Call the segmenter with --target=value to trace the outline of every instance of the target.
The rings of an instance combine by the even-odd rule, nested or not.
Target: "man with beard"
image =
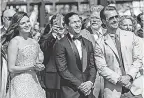
[[[53,16],[50,21],[50,28],[51,28],[50,32],[47,32],[49,33],[43,35],[40,39],[39,43],[40,43],[41,50],[43,51],[44,55],[44,60],[43,64],[45,65],[45,71],[40,75],[44,78],[42,78],[45,86],[46,94],[46,98],[60,98],[60,76],[58,75],[57,68],[56,68],[54,55],[53,48],[56,42],[57,41],[61,39],[63,36],[64,38],[64,29],[65,31],[63,17],[61,14],[57,14]]]
[[[81,31],[81,35],[85,38],[92,42],[93,43],[93,47],[95,47],[97,39],[103,35],[106,31],[107,30],[102,27],[102,22],[100,17],[100,8],[102,9],[104,7],[100,6],[97,6],[97,9],[99,9],[99,10],[93,10],[95,11],[91,12],[89,19],[90,19],[90,26],[88,28]],[[100,76],[99,73],[97,73],[96,78],[94,85],[94,88],[93,93],[95,97],[95,98],[99,98],[100,95],[100,98],[103,98],[104,86],[103,77]]]
[[[109,6],[104,7],[100,13],[100,14],[102,21],[106,26],[107,27],[107,31],[102,37],[97,40],[97,44],[95,48],[95,62],[98,69],[98,72],[103,76],[104,80],[104,98],[141,98],[140,92],[136,91],[139,89],[132,90],[131,86],[133,86],[133,81],[135,81],[140,75],[139,71],[142,66],[142,49],[141,45],[140,40],[135,34],[129,31],[126,31],[119,29],[119,16],[117,11],[115,7]],[[132,91],[134,91],[136,92],[132,94],[131,92]],[[128,89],[131,89],[131,91],[130,90]]]
[[[92,43],[86,39],[81,36],[80,35],[81,28],[82,24],[79,15],[73,12],[72,12],[65,15],[64,20],[66,24],[67,31],[68,31],[67,35],[56,43],[54,50],[56,63],[59,73],[61,77],[61,83],[60,81],[61,91],[61,98],[92,98],[91,94],[94,81],[95,81],[96,71],[94,60],[94,53]]]

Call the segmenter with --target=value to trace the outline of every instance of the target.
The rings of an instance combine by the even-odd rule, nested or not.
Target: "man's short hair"
[[[100,15],[101,19],[104,20],[102,19],[106,20],[105,11],[114,11],[115,10],[117,12],[116,8],[113,6],[107,6],[105,7],[101,10]]]
[[[67,13],[64,18],[65,24],[68,25],[69,25],[70,20],[69,19],[70,17],[74,15],[78,15],[78,14],[74,12],[69,12],[71,13]]]

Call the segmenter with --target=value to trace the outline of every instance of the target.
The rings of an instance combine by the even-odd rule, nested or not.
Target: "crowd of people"
[[[79,14],[74,12],[70,12],[64,15],[58,13],[52,16],[49,23],[46,26],[44,30],[41,30],[38,22],[31,24],[30,18],[26,12],[17,12],[11,9],[8,9],[3,12],[2,19],[3,26],[1,29],[1,55],[0,78],[0,98],[144,98],[144,51],[143,53],[144,47],[143,32],[144,16],[142,12],[137,16],[127,16],[129,15],[120,16],[115,6],[108,5],[104,7],[98,4],[94,10],[90,11],[90,15],[84,19],[81,18]]]

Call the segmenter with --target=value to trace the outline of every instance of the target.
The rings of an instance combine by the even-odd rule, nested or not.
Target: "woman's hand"
[[[35,70],[40,71],[44,70],[45,66],[43,64],[39,63],[35,65]]]

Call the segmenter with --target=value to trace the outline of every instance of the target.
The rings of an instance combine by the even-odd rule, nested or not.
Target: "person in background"
[[[64,38],[64,29],[65,31],[63,17],[61,14],[56,14],[55,16],[54,14],[50,21],[50,24],[47,25],[50,26],[51,30],[48,30],[51,32],[47,32],[47,34],[42,35],[42,37],[40,39],[39,43],[42,50],[44,54],[44,60],[43,64],[45,65],[46,69],[41,74],[42,79],[43,77],[43,82],[45,86],[46,94],[46,98],[60,98],[60,76],[58,74],[54,59],[55,59],[54,56],[53,48],[56,42],[57,41],[61,39],[63,36]],[[47,31],[46,29],[45,32]]]
[[[1,46],[0,44],[1,50],[1,60],[0,64],[1,62],[0,69],[0,98],[2,98],[6,95],[7,83],[8,76],[8,72],[7,69],[8,71],[7,66],[7,49],[8,43],[4,43],[6,42],[6,36],[5,38],[6,31],[10,24],[11,20],[13,16],[16,12],[15,11],[11,9],[7,9],[6,11],[5,9],[2,15],[2,19],[3,27],[2,26],[0,36],[1,40],[1,44],[0,42]]]
[[[100,6],[102,5],[98,6],[97,6],[93,12],[92,11],[89,18],[90,22],[90,26],[87,28],[81,31],[81,35],[85,38],[92,42],[93,43],[93,47],[95,47],[97,39],[102,36],[104,36],[102,35],[106,32],[106,28],[105,30],[102,26],[101,27],[102,23],[100,16],[100,12],[101,10],[99,8],[101,7],[101,9],[104,8]],[[103,77],[100,76],[99,73],[97,73],[94,85],[93,95],[94,93],[95,98],[103,98],[104,90],[104,82]],[[98,8],[99,10],[97,10]]]
[[[131,16],[125,15],[120,17],[119,27],[123,30],[134,32],[136,35],[137,27],[137,23],[136,19],[135,19]]]
[[[36,24],[35,22],[32,30],[32,39],[33,37],[36,41],[40,41],[39,40],[41,36],[41,34],[39,24],[37,21]]]
[[[39,71],[43,70],[45,68],[43,64],[42,65],[43,59],[43,54],[37,41],[29,37],[31,29],[31,26],[29,18],[26,12],[17,12],[13,17],[11,21],[11,23],[7,31],[6,35],[6,39],[9,43],[8,48],[8,67],[10,78],[9,88],[7,94],[6,98],[46,98],[45,92],[42,88],[39,82],[37,77],[36,72]]]
[[[93,52],[94,54],[92,43],[80,35],[82,23],[81,24],[81,20],[78,14],[73,12],[70,12],[65,15],[64,19],[68,33],[60,40],[56,42],[54,49],[54,54],[56,65],[58,69],[59,74],[61,77],[60,85],[61,87],[61,98],[93,98],[92,95],[92,90],[93,84],[95,80],[96,74],[96,67],[94,61],[94,57]]]
[[[10,24],[12,18],[15,13],[16,13],[15,10],[9,9],[8,9],[4,11],[2,15],[2,21],[3,27],[1,29],[1,34],[0,34],[2,46],[3,47],[5,52],[6,52],[7,48],[6,50],[7,44],[8,43],[2,44],[6,41],[5,36],[6,30],[7,30]]]
[[[95,51],[95,62],[99,72],[102,77],[103,75],[104,81],[104,98],[142,98],[141,93],[142,92],[138,92],[138,89],[133,89],[133,83],[140,75],[141,77],[140,70],[142,66],[142,51],[143,53],[141,42],[140,44],[140,39],[133,33],[129,31],[121,30],[119,27],[119,16],[117,11],[115,7],[111,6],[106,6],[101,10],[100,15],[101,18],[103,23],[106,25],[107,31],[102,37],[98,39],[96,44]],[[137,81],[141,84],[142,84],[141,81]]]
[[[140,25],[140,29],[137,31],[137,35],[142,38],[144,37],[144,26],[143,28],[144,24],[144,14],[142,13],[140,13],[137,17],[138,24]]]
[[[87,28],[91,25],[90,24],[89,18],[87,18],[83,20],[82,23],[82,30]]]

